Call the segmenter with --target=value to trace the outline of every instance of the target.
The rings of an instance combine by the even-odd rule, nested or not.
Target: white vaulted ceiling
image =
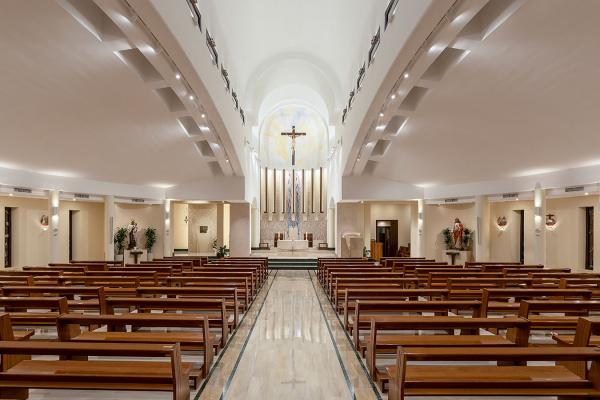
[[[293,87],[304,86],[319,94],[327,104],[329,115],[342,109],[369,47],[371,37],[375,32],[388,0],[304,0],[300,1],[264,0],[208,0],[199,3],[205,13],[209,32],[214,33],[217,45],[225,55],[224,62],[234,80],[234,85],[249,110],[258,114],[262,102],[272,91],[291,86],[288,97],[293,98],[302,96],[302,91],[293,90]]]
[[[160,76],[151,84],[145,81],[114,54],[115,48],[126,48],[127,44],[102,41],[95,37],[54,0],[23,1],[19,0],[3,0],[0,5],[0,53],[0,166],[44,173],[121,183],[145,185],[171,185],[212,175],[204,161],[177,121],[178,114],[171,113],[154,90],[165,85]]]
[[[377,166],[370,172],[375,176],[429,187],[434,186],[513,178],[600,164],[600,120],[597,113],[600,100],[600,81],[596,78],[600,61],[599,45],[600,29],[597,18],[600,13],[600,2],[593,0],[529,0],[487,37],[482,40],[463,40],[455,46],[470,51],[458,64],[451,67],[441,79],[428,79],[422,75],[413,83],[427,91],[414,110],[403,110],[397,101],[389,111],[408,118],[398,135],[385,145],[390,146],[372,157]]]

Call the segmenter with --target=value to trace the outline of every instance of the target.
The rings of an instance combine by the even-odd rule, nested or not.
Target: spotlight
[[[384,113],[380,113],[379,115],[380,117],[384,117]]]
[[[391,97],[392,100],[395,100],[396,99],[396,95],[394,94],[392,94]]]
[[[189,100],[194,100],[194,96],[193,95],[189,95]]]
[[[176,75],[175,73],[175,78],[178,80],[182,79],[181,78],[181,74],[177,73]]]
[[[404,76],[405,79],[409,78],[409,76],[410,76],[408,72],[405,72],[403,76]]]
[[[206,114],[202,113],[204,114],[201,114],[201,118],[206,118]]]

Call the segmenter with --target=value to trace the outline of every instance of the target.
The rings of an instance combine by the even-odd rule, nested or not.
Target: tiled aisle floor
[[[319,302],[307,271],[279,271],[256,323],[230,385],[225,391],[224,399],[351,399],[352,395],[320,308]]]

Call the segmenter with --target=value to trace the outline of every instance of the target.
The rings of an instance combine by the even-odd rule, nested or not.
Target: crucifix
[[[294,166],[295,164],[295,140],[297,136],[306,136],[306,132],[296,132],[295,130],[295,126],[292,126],[292,131],[290,132],[282,132],[281,135],[290,137],[292,140],[292,164],[290,165]]]

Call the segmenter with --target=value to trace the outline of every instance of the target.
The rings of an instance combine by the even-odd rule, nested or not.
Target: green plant
[[[114,235],[114,245],[118,255],[124,254],[123,253],[125,246],[125,241],[127,237],[128,231],[126,227],[118,227]]]
[[[223,258],[229,255],[230,251],[227,247],[228,246],[223,245],[223,246],[218,247],[216,254],[217,258]]]
[[[463,232],[463,241],[462,246],[464,250],[469,250],[471,246],[471,242],[473,233],[469,228],[465,228]]]
[[[452,241],[452,230],[451,232],[450,228],[446,228],[444,229],[443,229],[441,233],[442,233],[447,250],[448,249],[450,248]]]
[[[149,254],[150,252],[151,254],[153,246],[156,242],[157,238],[156,230],[157,229],[148,227],[144,232],[145,240],[145,246]]]

